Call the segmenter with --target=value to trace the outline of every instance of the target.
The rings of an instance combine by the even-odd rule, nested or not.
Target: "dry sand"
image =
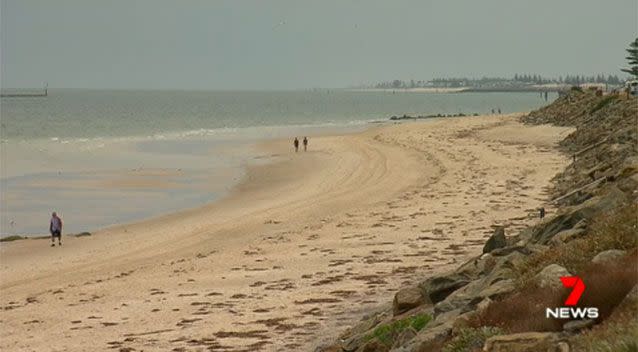
[[[547,204],[546,188],[551,177],[568,162],[553,146],[570,130],[548,126],[530,127],[521,125],[513,115],[446,119],[404,123],[375,128],[355,135],[312,138],[309,152],[291,153],[289,141],[272,142],[265,146],[276,162],[251,168],[245,181],[223,200],[207,206],[136,223],[104,229],[89,237],[64,237],[63,247],[50,248],[48,240],[31,240],[3,243],[0,247],[0,351],[64,351],[113,350],[175,351],[190,350],[250,351],[309,350],[313,344],[355,322],[362,312],[384,305],[401,285],[444,269],[479,252],[493,225],[505,225],[507,234],[534,221],[536,207],[543,205],[551,213],[554,209]]]

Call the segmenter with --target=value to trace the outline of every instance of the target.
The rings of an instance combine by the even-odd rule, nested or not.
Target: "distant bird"
[[[280,26],[284,25],[287,23],[284,21],[280,21],[279,23],[272,27],[274,28],[272,28],[273,30]]]

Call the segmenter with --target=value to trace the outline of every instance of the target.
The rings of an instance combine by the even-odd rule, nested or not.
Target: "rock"
[[[582,219],[574,225],[573,229],[581,229],[585,230],[586,229],[588,224],[587,219]]]
[[[513,291],[514,287],[513,279],[514,275],[513,270],[516,264],[523,260],[526,256],[518,252],[513,252],[505,257],[496,257],[496,262],[493,266],[493,268],[487,275],[472,281],[463,287],[453,292],[444,300],[435,304],[434,308],[435,314],[440,314],[444,312],[460,309],[463,313],[475,309],[478,304],[486,298],[495,299],[499,298]]]
[[[379,324],[388,320],[390,316],[389,312],[380,312],[370,316],[370,317],[361,321],[360,323],[349,329],[340,336],[341,346],[344,351],[351,352],[356,351],[364,342],[366,335],[370,332]]]
[[[424,351],[428,351],[432,350],[432,345],[445,341],[449,336],[452,330],[453,320],[446,323],[435,327],[427,327],[419,332],[415,337],[402,347],[392,352],[403,352]]]
[[[470,311],[462,314],[456,317],[453,323],[452,328],[452,333],[453,335],[457,335],[460,331],[466,328],[470,325],[470,321],[472,320],[476,313],[476,311]]]
[[[338,344],[329,344],[331,345],[320,346],[316,347],[314,351],[315,352],[341,352],[343,351],[340,345]]]
[[[537,274],[535,278],[537,282],[541,288],[558,288],[562,287],[562,283],[559,277],[567,276],[571,276],[572,274],[568,272],[565,268],[557,264],[550,264],[543,269]]]
[[[499,225],[494,232],[484,245],[483,249],[483,253],[489,253],[496,249],[506,247],[507,245],[507,240],[506,242],[504,227]]]
[[[421,306],[428,301],[422,296],[422,290],[418,287],[410,287],[408,288],[404,288],[398,291],[395,295],[393,303],[393,313],[395,316],[412,309]]]
[[[618,315],[622,315],[624,312],[631,311],[636,311],[638,304],[638,284],[636,284],[627,294],[620,303],[614,310],[609,318],[610,319],[615,319]]]
[[[479,313],[485,311],[493,301],[493,300],[489,298],[486,298],[479,302],[476,307]]]
[[[597,264],[616,259],[625,256],[626,252],[627,251],[621,250],[614,249],[610,250],[607,250],[599,253],[592,259],[592,263],[596,263]]]
[[[487,339],[483,348],[483,351],[488,352],[554,352],[558,339],[558,334],[549,332],[526,332],[517,334],[493,336]]]
[[[478,278],[482,275],[491,270],[487,264],[488,262],[493,260],[491,254],[482,254],[482,255],[474,257],[464,263],[454,271],[455,274],[460,275],[470,280],[473,280]]]
[[[579,237],[581,237],[587,232],[581,228],[573,228],[575,229],[570,229],[562,231],[558,233],[551,239],[549,243],[553,246],[557,246],[570,241]]]
[[[464,312],[459,308],[456,309],[447,311],[436,314],[435,317],[434,321],[430,322],[428,325],[429,328],[445,324],[447,324],[451,321],[452,323]]]
[[[560,341],[556,346],[555,352],[570,352],[570,347],[568,343],[563,341]]]
[[[562,231],[571,229],[582,220],[590,218],[597,213],[611,210],[622,204],[625,200],[626,196],[623,192],[613,186],[606,195],[593,197],[582,203],[576,206],[567,208],[558,215],[536,226],[531,234],[530,241],[534,243],[546,244],[551,240],[553,236]]]
[[[443,300],[453,292],[466,285],[471,281],[467,276],[462,274],[453,273],[451,274],[434,276],[429,278],[423,282],[420,283],[419,286],[423,292],[425,297],[429,298],[430,302],[434,304]]]
[[[367,342],[356,351],[358,352],[385,352],[389,351],[389,347],[379,341],[379,340],[375,338]]]
[[[489,253],[495,257],[505,256],[510,254],[516,251],[521,253],[525,255],[528,255],[532,253],[528,247],[519,245],[516,245],[512,246],[504,247],[496,249],[495,249]]]
[[[488,299],[496,299],[514,291],[515,289],[514,281],[511,279],[507,279],[505,280],[501,280],[489,286],[485,289],[480,292],[478,296]]]
[[[570,321],[564,324],[563,326],[563,330],[564,330],[571,333],[577,332],[583,329],[588,328],[594,325],[595,321],[591,319],[585,319],[581,320],[578,320]]]
[[[93,235],[89,232],[83,232],[76,234],[73,236],[78,237],[84,237]]]
[[[399,334],[399,335],[395,340],[394,345],[393,343],[392,350],[393,350],[400,347],[405,345],[417,335],[417,332],[412,328],[408,328]]]

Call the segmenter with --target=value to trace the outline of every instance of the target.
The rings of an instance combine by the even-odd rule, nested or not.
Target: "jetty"
[[[14,97],[47,97],[48,95],[48,85],[49,84],[45,83],[43,89],[42,87],[42,91],[30,92],[26,91],[20,92],[17,90],[13,91],[15,92],[0,93],[0,97],[5,98],[5,97],[9,98]]]

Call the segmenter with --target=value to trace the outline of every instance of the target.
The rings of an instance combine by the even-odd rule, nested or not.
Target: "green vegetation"
[[[629,54],[626,58],[630,67],[621,69],[624,72],[628,73],[632,75],[638,79],[638,37],[632,42],[631,42],[626,50]]]
[[[603,98],[590,110],[590,114],[592,114],[606,106],[613,101],[617,99],[618,96],[614,95],[607,95],[607,96]]]
[[[490,337],[503,334],[503,330],[499,328],[487,326],[477,328],[463,328],[459,330],[458,334],[447,343],[442,350],[444,352],[457,352],[480,351],[486,340]]]
[[[413,329],[417,332],[424,328],[432,318],[429,314],[419,314],[389,323],[378,326],[372,333],[366,336],[366,340],[370,340],[376,338],[382,343],[387,346],[391,346],[395,339],[404,331],[409,328]]]
[[[13,235],[11,236],[0,238],[0,242],[10,242],[12,241],[26,239],[26,237],[24,237],[16,235]]]

